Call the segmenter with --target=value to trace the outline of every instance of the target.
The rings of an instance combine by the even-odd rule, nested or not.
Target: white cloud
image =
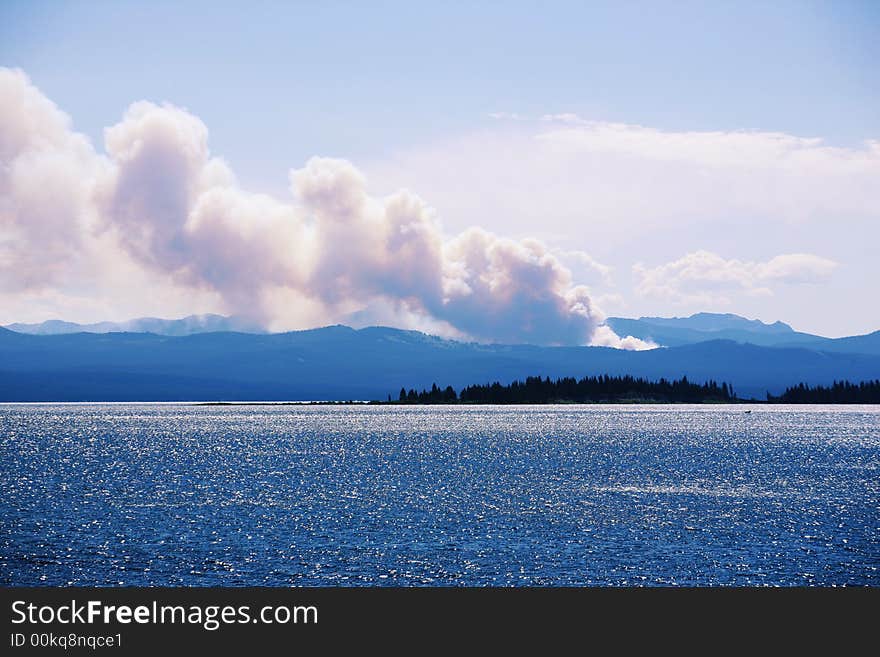
[[[491,112],[487,114],[488,118],[495,120],[502,121],[525,121],[529,119],[525,116],[517,113],[507,112]]]
[[[557,113],[555,114],[545,114],[539,119],[543,122],[548,123],[557,123],[573,125],[584,124],[589,123],[575,113]]]
[[[277,329],[348,319],[385,318],[454,335],[488,341],[586,345],[604,318],[584,286],[575,283],[570,270],[542,243],[533,239],[513,240],[473,227],[449,238],[443,234],[433,209],[415,194],[403,189],[383,197],[369,194],[365,176],[348,161],[315,157],[291,174],[292,198],[278,199],[241,190],[227,164],[210,153],[207,126],[183,108],[140,101],[130,106],[120,122],[105,131],[105,154],[97,154],[85,138],[70,131],[69,120],[17,71],[0,70],[0,165],[0,264],[4,307],[21,307],[22,299],[82,313],[133,298],[144,297],[176,307],[181,295],[192,294],[195,304],[219,304],[219,310],[257,318]],[[606,276],[607,270],[580,251],[567,255]]]
[[[838,263],[829,259],[809,254],[787,254],[773,257],[769,262],[758,264],[756,276],[760,281],[789,283],[791,284],[825,282],[838,267]]]
[[[554,249],[553,253],[573,271],[581,276],[597,278],[603,283],[609,285],[613,285],[612,274],[613,268],[596,260],[592,255],[582,250]]]
[[[786,254],[777,256],[765,262],[742,261],[735,259],[725,259],[717,254],[702,250],[687,254],[678,260],[651,268],[639,263],[633,266],[637,292],[642,295],[658,297],[676,303],[701,303],[705,305],[722,305],[730,303],[728,295],[734,292],[744,292],[748,294],[773,296],[773,285],[814,283],[827,280],[838,266],[836,262],[819,256],[808,254]]]
[[[605,245],[631,244],[638,239],[666,238],[672,231],[749,221],[785,225],[811,225],[823,230],[831,217],[839,224],[880,221],[880,141],[867,141],[858,148],[832,147],[817,138],[806,138],[775,132],[745,131],[666,131],[637,125],[585,120],[573,114],[547,115],[542,120],[520,121],[399,152],[365,166],[370,178],[381,188],[401,184],[421,190],[455,227],[480,222],[495,230],[502,224],[514,234],[539,229],[546,238],[564,240],[574,248],[584,248],[586,240],[602,240]]]

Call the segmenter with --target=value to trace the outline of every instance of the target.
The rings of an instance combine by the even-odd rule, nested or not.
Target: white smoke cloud
[[[61,281],[69,268],[88,260],[89,234],[95,219],[89,201],[91,184],[103,164],[85,138],[71,131],[68,118],[35,88],[20,71],[0,69],[0,290],[30,290]]]
[[[201,121],[182,110],[168,106],[161,107],[145,102],[132,104],[121,122],[104,131],[106,151],[113,165],[113,172],[104,183],[99,200],[102,213],[108,227],[117,230],[120,240],[131,255],[145,264],[164,270],[174,271],[186,267],[189,260],[184,231],[194,202],[203,188],[202,177],[208,163],[207,129]]]
[[[584,344],[605,317],[594,306],[585,287],[572,285],[570,272],[541,243],[534,240],[515,241],[499,237],[479,229],[470,229],[450,241],[444,248],[446,262],[442,316],[455,326],[476,337],[507,342],[523,341],[562,344]]]
[[[182,290],[222,305],[221,310],[259,318],[275,327],[298,327],[356,317],[383,316],[465,337],[488,341],[586,345],[592,340],[624,348],[643,348],[629,338],[621,340],[600,325],[605,318],[583,286],[575,284],[569,269],[543,244],[532,239],[513,240],[474,228],[447,239],[431,207],[406,189],[384,197],[370,196],[364,175],[347,161],[315,157],[291,174],[292,199],[282,200],[241,190],[227,164],[210,153],[207,128],[197,117],[176,106],[134,102],[119,123],[105,130],[105,154],[97,154],[86,138],[71,131],[68,119],[18,71],[0,70],[0,293],[27,290],[48,300],[74,279],[81,295],[121,278],[141,287],[125,290],[126,295],[177,298]],[[580,260],[600,266],[581,253]]]
[[[643,340],[633,336],[619,337],[608,325],[603,325],[596,328],[590,344],[593,346],[599,346],[638,351],[654,349],[660,346],[654,342]]]
[[[274,314],[265,292],[273,286],[298,288],[305,282],[311,238],[293,205],[241,190],[225,162],[209,154],[207,128],[200,120],[182,109],[139,101],[131,106],[121,122],[106,130],[105,141],[111,171],[99,183],[95,201],[106,230],[112,232],[125,252],[149,270],[170,275],[178,284],[204,288],[218,292],[227,311],[270,321]]]
[[[308,282],[308,287],[330,304],[343,304],[351,300],[385,296],[427,313],[437,310],[442,300],[443,240],[430,208],[413,193],[401,191],[382,199],[369,197],[363,176],[347,161],[313,157],[304,168],[290,172],[293,190],[311,220],[315,235],[315,264]]]
[[[814,283],[827,280],[839,264],[834,261],[811,254],[783,254],[764,262],[744,261],[723,258],[719,255],[708,251],[696,251],[677,260],[650,269],[640,263],[633,266],[633,272],[637,285],[637,292],[642,295],[659,297],[677,303],[699,302],[706,305],[730,303],[725,294],[734,291],[742,291],[754,295],[773,295],[772,285]]]
[[[586,344],[603,317],[593,306],[586,289],[573,284],[569,270],[542,244],[533,240],[514,241],[472,228],[445,242],[430,208],[421,199],[405,190],[380,200],[367,196],[364,178],[346,161],[314,158],[292,175],[294,193],[314,219],[317,248],[317,262],[309,286],[329,302],[338,303],[356,298],[373,301],[379,297],[397,303],[401,312],[419,312],[445,323],[464,334],[482,340],[560,344]]]

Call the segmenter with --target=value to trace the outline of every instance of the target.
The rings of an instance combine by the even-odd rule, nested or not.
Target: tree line
[[[599,375],[580,378],[566,377],[552,380],[548,377],[533,376],[504,385],[498,382],[466,386],[458,393],[450,386],[441,389],[435,382],[430,390],[401,389],[396,403],[411,404],[446,404],[459,403],[494,404],[586,403],[624,401],[677,402],[693,403],[708,402],[730,402],[738,400],[732,386],[726,382],[719,383],[713,380],[702,383],[693,383],[685,376],[677,380],[660,379],[655,381],[626,375],[620,376]]]
[[[396,402],[388,395],[388,403],[415,404],[453,404],[458,403],[495,404],[589,403],[622,401],[671,403],[740,402],[731,383],[711,380],[701,384],[689,381],[686,376],[676,380],[659,379],[655,381],[631,376],[598,375],[580,378],[566,377],[552,380],[548,377],[533,376],[504,385],[498,382],[466,386],[458,393],[452,386],[440,387],[435,383],[430,390],[401,389]],[[767,403],[822,404],[880,404],[880,380],[870,380],[857,383],[836,380],[831,386],[800,384],[787,388],[783,394],[777,396],[767,393]]]
[[[880,404],[880,380],[871,380],[858,383],[852,383],[848,381],[836,381],[830,386],[819,385],[811,386],[801,383],[795,386],[787,388],[785,392],[777,397],[767,393],[767,401],[773,403],[797,403],[832,404]]]

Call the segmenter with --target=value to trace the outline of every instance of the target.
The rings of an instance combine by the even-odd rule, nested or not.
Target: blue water
[[[237,585],[880,585],[880,407],[751,406],[676,406],[392,407],[211,407],[169,404],[53,405],[0,405],[0,465],[1,469],[0,582],[5,585]]]

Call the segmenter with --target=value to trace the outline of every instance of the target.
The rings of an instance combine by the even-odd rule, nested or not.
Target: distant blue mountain
[[[828,338],[817,338],[815,341],[799,343],[812,349],[835,353],[851,353],[880,354],[880,330],[869,334],[832,339]],[[781,342],[779,346],[791,346],[790,342]]]
[[[756,320],[750,320],[734,314],[699,313],[684,318],[643,317],[636,319],[613,317],[606,322],[620,336],[629,335],[654,342],[661,346],[672,347],[714,340],[727,340],[764,346],[806,347],[819,350],[842,353],[862,353],[880,355],[880,332],[865,335],[834,339],[795,331],[787,324],[779,321],[769,324]],[[57,335],[77,333],[150,333],[167,336],[182,336],[214,332],[234,332],[262,334],[266,332],[258,323],[240,317],[205,314],[188,316],[180,319],[139,318],[121,322],[103,322],[81,324],[59,320],[50,320],[32,324],[18,323],[7,325],[8,329],[21,333],[37,335]]]
[[[699,313],[689,317],[679,318],[642,317],[638,319],[611,317],[606,322],[618,335],[630,335],[645,340],[650,340],[662,346],[674,347],[719,339],[764,346],[805,347],[818,350],[843,353],[860,353],[880,355],[880,332],[865,335],[834,339],[795,331],[787,324],[778,321],[769,325],[758,320],[751,320],[732,314]]]
[[[0,401],[248,400],[383,399],[405,387],[430,387],[433,382],[459,389],[467,384],[495,381],[507,382],[530,375],[558,377],[600,374],[629,374],[651,378],[688,376],[693,381],[712,379],[731,382],[740,396],[763,398],[767,391],[777,394],[793,383],[827,384],[837,379],[862,380],[880,378],[880,355],[821,351],[800,347],[767,347],[724,340],[711,340],[671,348],[634,352],[595,347],[545,347],[522,345],[490,345],[450,341],[416,332],[377,327],[355,330],[341,325],[312,330],[277,334],[202,333],[185,336],[165,336],[152,333],[81,333],[41,336],[0,329]]]
[[[80,324],[58,320],[49,320],[35,324],[17,323],[7,325],[6,328],[17,332],[38,335],[57,335],[84,332],[89,333],[111,333],[118,332],[151,333],[160,335],[179,336],[210,332],[227,332],[231,331],[253,333],[261,333],[265,332],[259,324],[244,318],[223,316],[215,314],[204,314],[202,315],[192,315],[179,319],[164,319],[149,317],[139,318],[121,322],[111,322],[107,321],[88,324]]]
[[[713,332],[735,330],[764,334],[789,334],[794,332],[791,326],[778,320],[772,324],[767,324],[759,320],[752,320],[730,313],[723,314],[700,312],[684,318],[643,317],[639,320],[653,325],[677,328],[691,329],[698,331]]]

